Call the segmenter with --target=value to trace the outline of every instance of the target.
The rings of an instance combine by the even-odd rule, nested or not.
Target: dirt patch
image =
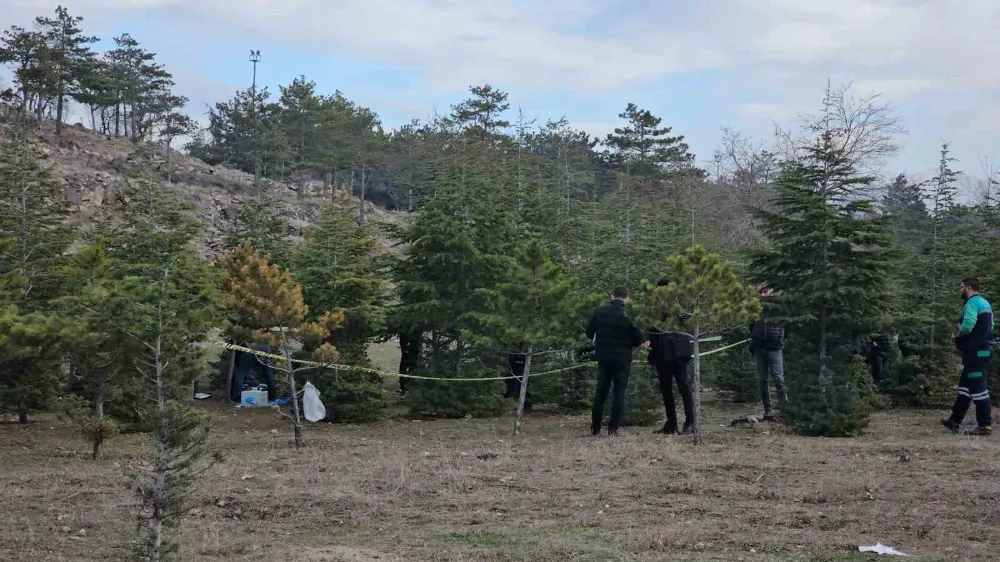
[[[652,428],[633,428],[621,439],[589,437],[585,417],[528,416],[523,437],[510,436],[510,420],[387,421],[365,426],[309,424],[304,432],[306,447],[296,454],[290,447],[290,427],[271,411],[234,411],[222,405],[207,406],[216,418],[217,444],[228,460],[203,476],[192,514],[181,527],[182,559],[218,561],[286,559],[312,561],[431,560],[442,561],[595,560],[867,560],[856,552],[858,544],[888,543],[920,560],[996,560],[1000,538],[995,532],[1000,517],[1000,443],[994,440],[950,435],[936,427],[937,412],[898,411],[877,415],[866,437],[848,440],[801,438],[769,424],[732,428],[724,426],[738,412],[709,405],[705,444],[697,448],[684,439],[652,435]],[[148,453],[143,435],[123,436],[107,444],[108,457],[96,463],[87,460],[87,445],[66,426],[43,417],[30,427],[0,425],[0,560],[104,560],[126,557],[134,528],[134,502],[116,463],[139,461]]]

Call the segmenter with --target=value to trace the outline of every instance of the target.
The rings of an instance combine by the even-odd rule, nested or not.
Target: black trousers
[[[992,427],[991,406],[987,382],[989,367],[993,351],[987,350],[964,351],[962,355],[963,369],[958,386],[958,395],[954,404],[951,418],[956,424],[961,424],[971,404],[975,405],[977,424],[981,427]]]
[[[880,383],[884,380],[888,366],[888,358],[880,355],[875,355],[870,358],[871,368],[873,379],[876,384]]]
[[[626,360],[621,362],[598,362],[598,379],[592,413],[592,433],[599,433],[602,425],[604,404],[607,399],[609,392],[613,390],[610,419],[608,425],[609,434],[616,432],[621,425],[628,382],[630,374],[631,362]]]
[[[684,428],[688,427],[694,423],[693,397],[687,370],[687,362],[671,362],[659,361],[653,363],[659,383],[659,389],[662,396],[666,414],[666,423],[663,430],[672,433],[678,430],[675,396],[673,389],[673,383],[676,379],[678,390],[681,396],[684,412]]]

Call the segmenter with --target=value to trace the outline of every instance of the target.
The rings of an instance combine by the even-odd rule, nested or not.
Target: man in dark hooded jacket
[[[762,403],[764,410],[764,418],[768,420],[774,420],[769,384],[770,379],[774,379],[775,385],[782,403],[787,402],[787,393],[784,376],[783,351],[785,340],[785,327],[782,323],[763,317],[750,325],[750,350],[754,357]],[[762,288],[759,294],[762,299],[768,299],[773,298],[773,292]]]
[[[633,350],[645,343],[645,336],[625,314],[626,305],[629,295],[625,288],[615,288],[610,301],[596,309],[586,329],[587,338],[593,341],[598,368],[598,381],[593,405],[591,430],[593,435],[600,435],[602,424],[604,403],[613,387],[611,415],[608,425],[608,435],[617,435],[624,411],[624,404],[631,366]]]

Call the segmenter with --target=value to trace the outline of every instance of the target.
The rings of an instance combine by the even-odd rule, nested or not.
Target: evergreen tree
[[[469,88],[472,97],[454,106],[452,115],[445,122],[457,126],[470,138],[492,145],[500,140],[504,129],[510,127],[510,121],[503,118],[503,114],[509,109],[508,94],[488,84],[481,86],[474,86]]]
[[[231,101],[217,103],[210,109],[208,131],[211,140],[207,143],[191,143],[187,148],[192,155],[211,164],[225,164],[259,177],[269,177],[275,172],[283,170],[286,163],[291,161],[290,146],[281,125],[282,109],[278,103],[269,103],[270,94],[267,88],[239,91]]]
[[[476,232],[480,226],[464,219],[452,198],[437,197],[426,201],[411,224],[403,232],[403,240],[408,244],[406,258],[397,263],[394,277],[401,303],[395,311],[394,323],[407,333],[425,334],[427,341],[420,344],[424,351],[417,360],[417,372],[437,376],[471,377],[489,371],[468,342],[468,314],[480,311],[475,294],[477,290],[491,285],[501,278],[509,262],[500,254],[490,254],[478,245],[489,234]],[[448,416],[494,415],[502,406],[500,385],[495,382],[453,384],[446,382],[415,380],[407,386],[406,401],[411,410]]]
[[[104,250],[102,242],[99,238],[95,243],[76,252],[62,272],[63,281],[76,289],[59,300],[59,308],[72,321],[65,337],[72,343],[68,351],[71,367],[71,386],[80,392],[79,400],[69,400],[64,410],[79,426],[83,434],[93,441],[92,457],[96,460],[101,456],[103,442],[117,432],[117,423],[105,415],[106,403],[120,404],[123,399],[123,392],[132,376],[132,369],[123,369],[119,367],[128,357],[119,339],[122,335],[118,325],[118,312],[111,260]]]
[[[249,242],[244,242],[231,255],[223,257],[221,264],[225,272],[223,292],[227,298],[229,308],[236,313],[240,325],[254,329],[254,340],[267,342],[280,349],[285,359],[285,367],[276,368],[288,375],[292,412],[289,418],[293,422],[295,449],[301,448],[301,419],[296,380],[296,370],[293,363],[291,345],[295,339],[312,346],[314,358],[325,363],[334,363],[340,358],[336,348],[328,343],[318,343],[343,324],[344,316],[339,312],[327,312],[314,322],[305,322],[310,308],[303,302],[301,286],[292,281],[290,274],[278,266],[270,264],[267,256],[259,255]]]
[[[374,255],[379,245],[370,226],[359,226],[350,210],[329,205],[324,208],[316,225],[306,232],[306,239],[292,254],[290,268],[302,288],[305,302],[311,311],[311,320],[318,319],[317,311],[335,311],[344,315],[344,325],[323,340],[333,345],[339,352],[342,364],[371,367],[367,354],[368,343],[384,330],[387,284],[380,272]],[[386,397],[381,385],[381,377],[370,373],[331,369],[315,375],[313,381],[321,392],[332,418],[338,421],[370,421],[378,418],[384,408]]]
[[[5,31],[0,49],[0,64],[11,65],[13,75],[21,96],[21,110],[26,112],[36,110],[40,115],[44,106],[43,83],[46,75],[43,66],[44,60],[48,56],[45,38],[40,31],[30,31],[17,26],[12,26],[9,30]]]
[[[156,242],[165,242],[161,254],[165,261],[139,269],[120,279],[117,322],[121,328],[122,342],[128,343],[131,367],[139,372],[140,400],[134,404],[155,445],[150,464],[138,471],[135,490],[140,500],[138,555],[149,560],[171,560],[179,545],[167,532],[177,527],[190,506],[188,500],[198,475],[219,456],[206,460],[212,453],[208,445],[209,426],[207,416],[179,403],[191,389],[185,382],[204,372],[203,352],[196,344],[206,339],[216,320],[220,303],[214,277],[208,263],[196,257],[190,245],[178,252],[169,238],[163,237]]]
[[[63,125],[67,97],[76,97],[81,91],[81,85],[94,57],[89,45],[96,42],[99,38],[85,36],[79,25],[84,18],[69,15],[68,10],[61,5],[56,8],[54,18],[40,17],[36,18],[36,24],[46,45],[43,69],[45,95],[55,98],[56,106],[56,134],[60,133]]]
[[[862,395],[856,369],[851,366],[850,350],[857,334],[870,333],[881,317],[890,265],[888,247],[892,236],[884,219],[873,217],[871,202],[861,198],[858,191],[871,183],[871,178],[858,176],[843,151],[834,146],[835,131],[821,129],[802,160],[785,162],[775,181],[777,196],[775,210],[759,212],[763,230],[771,246],[754,253],[752,263],[755,277],[775,292],[784,317],[792,326],[789,331],[801,335],[802,348],[791,354],[804,359],[788,369],[790,404],[783,418],[800,432],[816,435],[856,435],[867,424],[866,396]]]
[[[606,225],[602,243],[596,248],[602,263],[613,265],[606,272],[613,272],[618,279],[604,279],[604,283],[610,286],[624,285],[632,290],[638,288],[640,279],[657,276],[656,272],[644,270],[651,262],[640,257],[651,253],[663,255],[679,251],[684,244],[681,240],[683,212],[677,207],[678,192],[673,182],[685,174],[698,172],[693,168],[694,157],[690,154],[682,136],[669,136],[672,128],[660,126],[662,119],[630,103],[619,117],[628,121],[627,125],[616,129],[603,143],[608,148],[607,163],[615,172],[615,188],[605,201]]]
[[[471,313],[470,317],[479,332],[483,334],[480,345],[494,351],[515,352],[525,357],[524,373],[513,373],[521,378],[520,391],[515,416],[514,434],[519,435],[533,358],[538,354],[545,353],[571,345],[579,333],[574,333],[575,292],[573,280],[565,276],[562,267],[551,262],[548,253],[537,239],[527,242],[517,257],[509,279],[492,287],[480,289],[477,294],[486,301],[486,313]]]
[[[756,297],[754,288],[740,283],[731,264],[718,255],[709,253],[703,247],[695,246],[678,255],[668,256],[665,261],[664,274],[669,283],[660,287],[646,281],[639,306],[645,325],[654,326],[664,331],[690,330],[693,347],[691,387],[694,395],[694,410],[693,431],[695,443],[700,443],[701,368],[699,342],[701,336],[748,324],[760,314],[761,307]]]
[[[8,140],[0,144],[0,241],[7,241],[0,245],[0,277],[8,292],[14,291],[6,313],[12,332],[11,345],[35,349],[23,353],[10,355],[0,372],[0,406],[17,409],[21,422],[26,423],[31,409],[41,406],[56,395],[60,381],[58,365],[59,349],[53,342],[53,332],[58,331],[57,312],[49,305],[50,299],[57,297],[62,289],[59,277],[60,261],[72,238],[72,232],[63,223],[68,208],[62,186],[40,165],[40,154],[30,125],[21,115],[10,128]]]
[[[223,232],[222,242],[225,248],[232,249],[245,242],[252,242],[255,247],[268,255],[281,256],[288,256],[289,241],[286,237],[286,224],[279,214],[283,207],[283,203],[276,194],[276,187],[260,185],[256,195],[248,195],[237,199],[232,210],[232,221]]]

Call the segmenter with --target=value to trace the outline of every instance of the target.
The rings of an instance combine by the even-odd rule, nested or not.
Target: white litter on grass
[[[906,554],[896,550],[894,548],[877,543],[875,546],[859,546],[859,552],[868,552],[880,555],[910,556]]]

